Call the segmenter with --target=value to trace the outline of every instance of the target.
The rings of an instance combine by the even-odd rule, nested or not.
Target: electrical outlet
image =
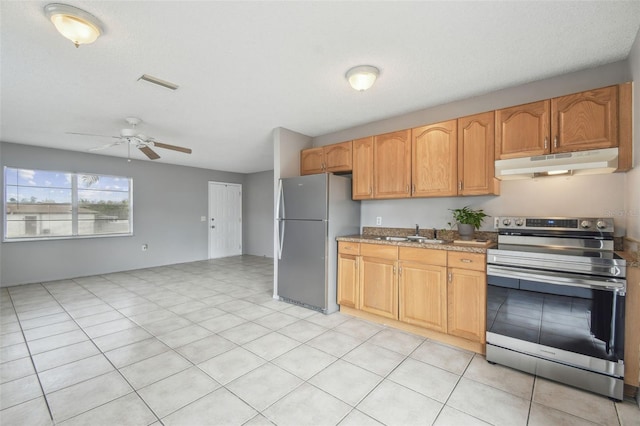
[[[382,218],[383,217],[379,216],[377,217],[376,218],[376,225],[378,226],[382,225]]]
[[[147,251],[148,249],[148,244],[143,244],[141,248],[142,251]]]
[[[207,221],[207,217],[205,216],[201,216],[200,219],[201,222],[205,222]]]

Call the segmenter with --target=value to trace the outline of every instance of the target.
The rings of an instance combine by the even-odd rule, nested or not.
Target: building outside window
[[[9,241],[123,235],[132,235],[132,179],[128,177],[15,168],[5,167],[4,174],[4,241]]]

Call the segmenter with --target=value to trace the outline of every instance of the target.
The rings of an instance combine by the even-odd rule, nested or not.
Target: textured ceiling
[[[96,43],[77,48],[57,33],[42,11],[48,1],[0,1],[0,137],[1,141],[82,151],[110,142],[108,138],[76,136],[65,131],[117,136],[127,116],[138,116],[144,121],[139,130],[164,142],[193,148],[192,155],[157,149],[162,162],[246,173],[272,169],[272,129],[281,126],[313,137],[381,119],[535,80],[625,59],[640,27],[640,2],[636,1],[395,2],[319,1],[312,2],[124,1],[74,1],[70,3],[99,17],[106,31]],[[343,75],[351,66],[369,64],[379,67],[382,74],[372,90],[357,93],[349,87]],[[137,80],[145,72],[180,85],[175,92]],[[126,157],[126,147],[120,145],[99,153]],[[134,158],[146,158],[136,150]]]

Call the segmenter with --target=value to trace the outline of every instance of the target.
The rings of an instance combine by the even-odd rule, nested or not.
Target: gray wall
[[[533,180],[502,182],[500,196],[426,198],[420,199],[363,201],[361,207],[361,226],[375,226],[377,216],[383,217],[382,227],[412,227],[417,223],[424,227],[446,228],[451,218],[449,209],[470,205],[476,208],[483,208],[492,215],[614,216],[618,235],[624,235],[627,227],[634,227],[629,233],[636,236],[640,230],[637,224],[639,217],[630,217],[625,212],[625,200],[633,191],[636,200],[640,185],[639,170],[632,173],[607,175],[541,178]],[[379,121],[314,138],[313,145],[318,146],[418,126],[538,100],[629,81],[633,79],[628,60],[522,85]],[[491,220],[486,220],[483,229],[491,229]],[[637,42],[633,53],[639,57]],[[637,78],[640,66],[635,66],[635,74]],[[636,151],[638,148],[638,136],[636,135]],[[638,208],[638,202],[630,210]]]
[[[244,183],[245,174],[232,173],[134,160],[129,163],[124,159],[106,156],[7,143],[0,143],[2,154],[0,166],[94,173],[133,177],[134,236],[2,243],[0,263],[2,286],[67,278],[201,260],[208,258],[207,222],[200,222],[200,216],[208,216],[208,181]],[[141,249],[141,244],[149,244],[149,249],[145,253]]]
[[[244,254],[260,256],[273,257],[273,213],[274,209],[273,186],[273,182],[274,170],[245,175],[243,198],[243,250]]]

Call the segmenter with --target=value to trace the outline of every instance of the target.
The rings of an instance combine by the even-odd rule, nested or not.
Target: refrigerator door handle
[[[278,223],[278,259],[281,260],[283,247],[285,226],[284,216],[285,212],[284,203],[284,195],[283,188],[282,179],[279,180],[278,197],[278,202],[277,207],[276,216]],[[279,213],[282,205],[282,215]]]
[[[282,255],[284,238],[286,222],[287,221],[279,219],[279,225],[278,240],[279,238],[278,247],[278,260],[282,260]]]
[[[284,194],[283,190],[283,186],[282,179],[279,180],[278,189],[278,203],[276,209],[276,218],[277,220],[281,220],[285,218]],[[281,213],[281,207],[282,209],[282,216]]]

